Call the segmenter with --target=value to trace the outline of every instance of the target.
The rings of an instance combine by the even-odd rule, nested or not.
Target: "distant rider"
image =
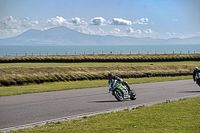
[[[196,68],[195,66],[193,74],[193,79],[195,83],[195,80],[197,84],[200,85],[200,71],[197,66]]]
[[[109,86],[109,90],[111,90],[113,86],[114,81],[116,80],[122,83],[122,85],[127,86],[129,92],[130,88],[127,83],[122,80],[122,79],[117,76],[116,77],[113,73],[109,73],[108,76],[109,81],[108,82]]]

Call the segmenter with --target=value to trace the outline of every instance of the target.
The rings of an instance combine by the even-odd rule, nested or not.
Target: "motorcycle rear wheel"
[[[124,99],[124,95],[122,91],[118,89],[115,89],[113,92],[113,94],[118,101],[122,101]]]
[[[130,99],[132,100],[136,100],[136,94],[134,90],[130,90]]]

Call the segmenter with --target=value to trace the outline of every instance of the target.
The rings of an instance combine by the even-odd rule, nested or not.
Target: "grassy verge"
[[[36,126],[33,128],[22,129],[17,131],[10,131],[18,133],[24,132],[28,132],[28,133],[32,132],[36,133],[40,132],[49,133],[56,133],[54,132],[64,133],[68,132],[73,133],[86,133],[84,132],[90,133],[114,132],[118,133],[119,132],[128,133],[135,132],[139,133],[144,132],[151,132],[149,133],[162,132],[168,133],[177,132],[181,133],[185,132],[196,133],[200,131],[200,111],[199,113],[200,107],[200,97],[185,99],[181,99],[178,101],[172,101],[174,102],[166,101],[165,103],[161,103],[150,106],[144,107],[138,107],[131,110],[126,109],[122,111],[113,112],[111,113],[101,114],[93,116],[80,118],[71,120],[64,121],[62,122],[48,123],[44,126]]]
[[[154,62],[138,63],[134,62],[126,63],[119,62],[99,63],[0,63],[0,86],[4,82],[16,82],[21,83],[19,82],[27,83],[25,82],[31,83],[39,81],[43,82],[47,82],[50,80],[56,81],[58,80],[62,81],[63,80],[82,78],[83,78],[106,77],[109,72],[113,72],[116,75],[144,75],[148,73],[153,74],[151,75],[158,74],[167,74],[188,73],[192,73],[194,67],[200,67],[200,61],[188,61],[184,62]]]
[[[57,55],[39,56],[28,56],[10,57],[0,57],[0,63],[23,62],[69,62],[113,62],[145,62],[160,61],[158,62],[167,61],[198,61],[200,58],[200,54],[198,53],[194,54],[101,54],[93,55],[95,54],[85,55]]]
[[[64,82],[45,83],[43,84],[35,84],[20,86],[1,87],[0,88],[0,96],[4,96],[15,95],[31,93],[47,92],[52,91],[59,91],[64,90],[77,89],[88,88],[97,87],[108,86],[108,80],[91,80],[93,81],[86,80],[88,81]],[[142,78],[136,78],[122,79],[128,82],[130,84],[137,84],[142,83],[157,82],[168,81],[177,80],[192,79],[192,76],[179,76],[175,77],[160,77]]]

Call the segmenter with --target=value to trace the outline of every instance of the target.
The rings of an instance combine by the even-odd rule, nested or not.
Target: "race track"
[[[76,90],[59,91],[55,92],[49,92],[32,94],[28,94],[12,96],[8,96],[0,97],[0,129],[3,131],[5,128],[14,127],[31,123],[66,117],[66,118],[70,118],[70,116],[75,116],[81,114],[83,115],[90,114],[89,112],[93,112],[101,113],[107,110],[108,111],[127,107],[131,107],[142,104],[150,104],[158,102],[166,101],[168,99],[177,99],[181,98],[186,97],[200,96],[200,88],[191,80],[182,80],[178,81],[172,81],[151,83],[137,84],[130,85],[135,91],[137,95],[137,99],[133,101],[129,100],[126,100],[122,102],[118,102],[108,91],[108,87],[91,88]]]

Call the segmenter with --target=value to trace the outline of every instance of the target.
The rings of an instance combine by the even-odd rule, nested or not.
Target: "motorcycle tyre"
[[[200,79],[196,79],[196,83],[200,88]]]
[[[130,99],[132,100],[136,100],[136,94],[134,90],[130,90]]]
[[[124,96],[123,92],[119,89],[115,89],[114,91],[113,89],[113,94],[118,101],[123,101],[124,100]]]
[[[200,82],[198,83],[197,83],[200,88]]]

